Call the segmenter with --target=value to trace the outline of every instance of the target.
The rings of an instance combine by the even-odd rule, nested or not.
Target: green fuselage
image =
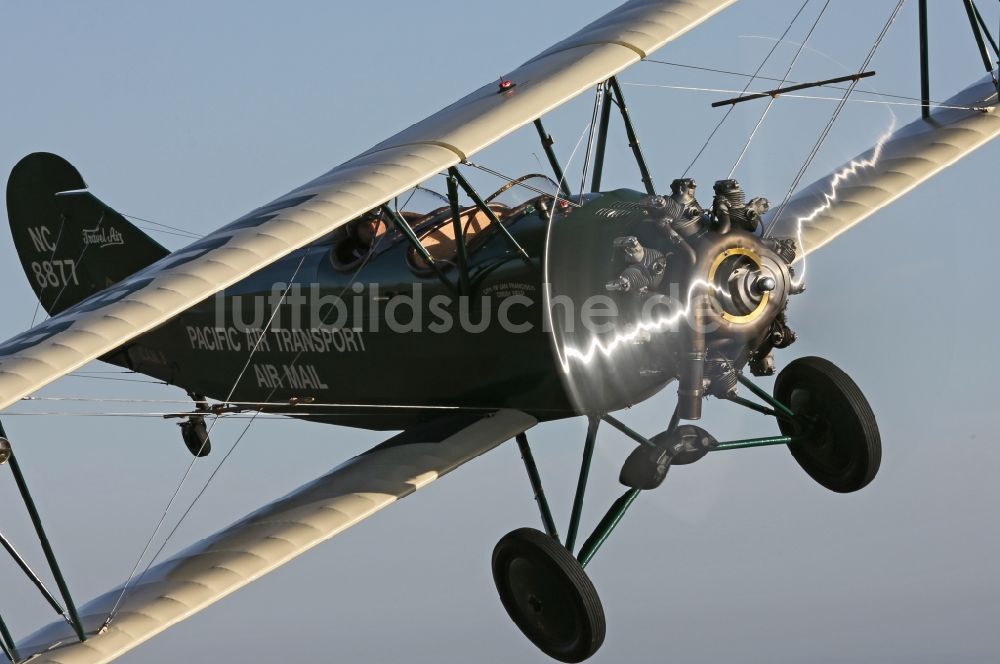
[[[400,234],[390,233],[376,242],[373,252],[356,267],[338,269],[330,255],[340,238],[330,237],[292,254],[108,356],[111,361],[212,399],[247,404],[313,403],[294,412],[318,420],[366,428],[395,429],[440,414],[442,408],[478,409],[517,408],[545,420],[577,415],[580,409],[569,393],[551,335],[545,328],[544,273],[547,213],[528,204],[518,217],[504,222],[531,260],[524,260],[504,235],[493,228],[486,238],[470,246],[468,270],[471,295],[462,306],[449,286],[431,272],[413,268],[411,243]],[[621,191],[591,197],[583,207],[556,215],[556,224],[572,225],[570,236],[578,238],[581,252],[593,251],[592,235],[611,237],[639,221],[633,214],[605,216],[613,204],[640,199],[639,192]],[[646,397],[670,380],[663,375],[637,381],[631,394],[616,390],[602,407],[612,411]],[[600,259],[579,255],[581,279]],[[447,279],[457,286],[459,268],[439,262]],[[349,315],[338,315],[338,300]],[[501,309],[510,326],[499,323]],[[291,409],[273,406],[285,414]]]

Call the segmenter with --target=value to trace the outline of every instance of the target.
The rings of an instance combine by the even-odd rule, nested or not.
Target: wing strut
[[[490,220],[501,232],[523,260],[529,265],[532,265],[531,258],[506,227],[469,182],[461,174],[456,167],[450,167],[449,172],[450,176],[454,178],[457,183],[473,201],[476,205]]]
[[[564,181],[565,177],[564,172],[553,149],[554,140],[551,135],[547,134],[540,118],[536,118],[534,123],[544,150],[559,186],[559,195],[568,197],[569,192],[565,190],[565,186]]]
[[[19,492],[25,504],[51,572],[56,581],[66,607],[65,611],[45,588],[39,579],[4,540],[5,546],[19,566],[33,582],[47,600],[72,626],[81,643],[86,640],[82,623],[66,582],[45,531],[38,511],[18,462],[11,448],[1,421],[0,424],[0,441],[3,441],[8,456],[3,463],[9,464]],[[5,628],[0,621],[0,639],[5,640],[13,646],[13,641],[9,639]]]
[[[595,193],[600,191],[604,165],[608,130],[610,120],[611,102],[610,85],[606,82],[602,84],[603,93],[601,99],[601,104],[599,126],[591,188],[591,192]]]
[[[468,251],[465,234],[462,223],[460,206],[458,198],[458,183],[451,168],[447,180],[447,187],[452,216],[452,222],[454,229],[458,262],[460,292],[467,295],[472,295],[468,269]]]
[[[980,26],[982,19],[974,5],[973,0],[964,0],[964,4],[973,34],[982,60],[987,73],[992,74],[994,67],[989,55]]]
[[[930,119],[930,91],[929,68],[929,52],[927,6],[927,0],[919,0],[918,6],[921,84],[921,114],[924,120]]]
[[[16,664],[16,657],[17,657],[13,639],[1,615],[0,616],[0,651],[12,664]]]
[[[985,68],[1000,93],[1000,79],[993,74],[994,66],[987,48],[987,39],[996,56],[1000,60],[1000,49],[973,0],[963,0],[963,2],[978,50]],[[921,115],[924,120],[930,119],[930,87],[927,0],[919,0],[918,7],[921,88]]]
[[[386,214],[398,231],[404,235],[413,247],[434,272],[438,279],[452,292],[457,294],[457,288],[444,273],[433,257],[420,241],[411,226],[393,206],[387,203],[382,207],[386,212]]]
[[[655,187],[642,151],[620,86],[616,77],[611,77],[608,81],[614,94],[615,99],[624,123],[629,143],[637,163],[645,189],[648,195],[652,196],[656,194]]]
[[[655,188],[643,153],[638,140],[636,130],[625,102],[621,88],[616,78],[612,77],[599,86],[598,108],[594,110],[597,118],[596,137],[596,145],[594,153],[594,163],[590,191],[599,192],[602,181],[611,111],[611,105],[617,106],[623,120],[627,137],[639,170],[647,194],[655,195]]]

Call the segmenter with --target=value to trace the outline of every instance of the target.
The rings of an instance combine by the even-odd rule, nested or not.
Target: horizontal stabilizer
[[[537,420],[519,411],[504,410],[488,415],[463,415],[437,420],[405,432],[339,466],[325,476],[298,489],[154,567],[132,584],[108,630],[97,634],[122,591],[120,587],[79,608],[89,640],[80,644],[67,622],[52,623],[18,644],[18,656],[35,664],[98,664],[112,660],[174,625],[427,484],[533,426]]]

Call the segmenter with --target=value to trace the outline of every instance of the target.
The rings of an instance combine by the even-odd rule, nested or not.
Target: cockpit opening
[[[530,174],[507,183],[484,200],[491,214],[476,205],[463,204],[460,208],[460,226],[469,254],[473,253],[499,230],[493,218],[506,226],[534,211],[550,209],[559,185],[545,175]],[[457,264],[458,244],[451,206],[447,197],[423,186],[419,186],[389,201],[387,205],[410,225],[422,246],[433,260],[445,267]],[[405,235],[394,229],[385,208],[378,208],[349,223],[335,234],[330,260],[336,269],[346,271],[356,269],[374,252],[379,252],[405,239]],[[413,245],[405,252],[410,269],[422,275],[432,273],[432,268],[421,252]]]

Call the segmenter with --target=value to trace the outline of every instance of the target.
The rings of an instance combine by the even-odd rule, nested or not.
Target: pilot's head
[[[370,246],[375,239],[382,222],[377,214],[369,213],[349,226],[351,237],[364,246]]]

